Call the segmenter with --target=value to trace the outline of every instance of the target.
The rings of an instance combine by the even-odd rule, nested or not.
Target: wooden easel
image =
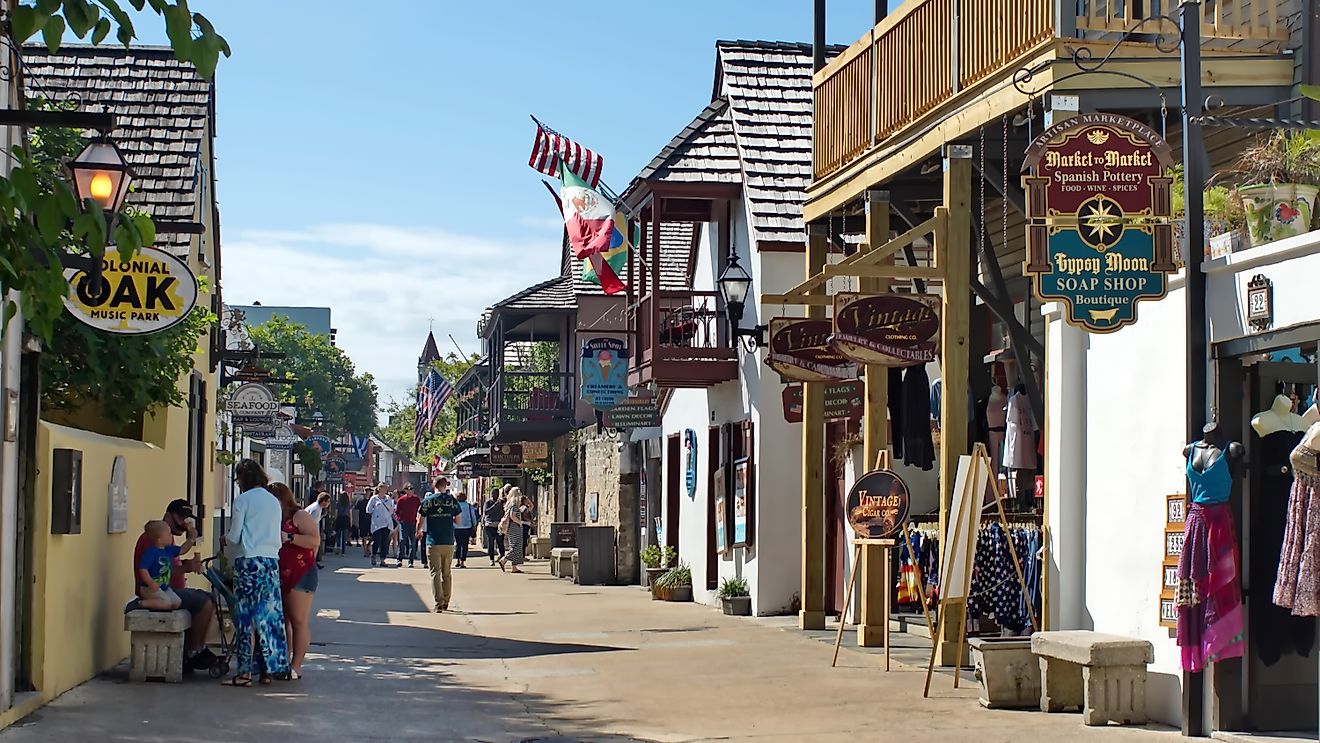
[[[848,578],[831,667],[836,667],[846,620],[853,591],[860,573],[861,560],[864,548],[869,545],[878,546],[884,549],[884,578],[885,592],[882,633],[884,649],[884,671],[889,672],[891,663],[891,643],[889,625],[892,608],[891,598],[893,585],[889,550],[899,546],[896,539],[858,539],[855,543],[854,557],[851,574]],[[901,526],[908,548],[909,564],[915,569],[922,595],[921,606],[927,622],[927,627],[931,626],[931,618],[925,599],[925,580],[920,566],[911,548],[912,542],[909,522],[905,519]],[[875,470],[887,470],[890,465],[890,455],[886,449],[877,454]]]
[[[923,697],[928,697],[939,644],[952,607],[961,605],[961,621],[954,668],[953,688],[958,688],[962,664],[963,648],[966,641],[970,586],[975,550],[975,534],[980,521],[981,504],[984,494],[983,479],[988,481],[992,490],[999,520],[1006,532],[1010,529],[994,469],[984,444],[976,443],[973,448],[968,469],[968,474],[961,491],[952,495],[961,502],[961,508],[951,511],[951,519],[942,538],[942,547],[948,546],[944,555],[957,556],[963,537],[967,538],[963,560],[960,585],[956,596],[950,597],[948,581],[940,581],[941,596],[938,617],[938,626],[933,627],[932,646],[926,677]],[[1032,630],[1038,629],[1039,624],[1013,540],[1009,539],[1008,544],[1018,583],[1028,608]],[[941,569],[944,576],[953,576],[952,565],[941,560]]]

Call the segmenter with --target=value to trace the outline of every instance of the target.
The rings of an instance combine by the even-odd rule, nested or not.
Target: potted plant
[[[745,578],[738,577],[722,580],[717,594],[721,602],[724,615],[745,616],[751,616],[751,600],[748,583]]]
[[[1203,192],[1204,233],[1208,239],[1203,251],[1207,257],[1217,258],[1248,247],[1250,239],[1247,230],[1247,219],[1243,198],[1237,189],[1222,185],[1210,185]],[[1185,184],[1183,166],[1178,164],[1172,171],[1174,180],[1171,191],[1171,202],[1176,242],[1179,250],[1185,250],[1185,239],[1184,224],[1186,208]]]
[[[650,545],[641,552],[641,558],[645,567],[647,586],[653,586],[658,578],[666,572],[676,556],[676,552],[672,546],[667,545],[662,548],[656,545]]]
[[[658,579],[656,585],[656,598],[667,601],[682,602],[692,602],[692,579],[690,569],[686,564],[681,564],[671,569]]]
[[[1320,131],[1289,132],[1279,131],[1264,136],[1242,152],[1233,168],[1221,175],[1224,179],[1236,184],[1245,208],[1251,244],[1255,246],[1305,233],[1311,229],[1317,195],[1320,191]]]

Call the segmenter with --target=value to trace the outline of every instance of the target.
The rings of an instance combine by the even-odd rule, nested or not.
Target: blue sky
[[[218,194],[222,207],[225,297],[228,302],[331,306],[340,345],[381,383],[382,397],[399,397],[410,383],[430,319],[444,351],[451,332],[465,350],[476,350],[475,323],[483,307],[558,272],[559,215],[527,162],[534,132],[529,113],[605,155],[605,179],[619,190],[711,99],[716,39],[811,40],[811,0],[670,0],[655,3],[585,0],[558,6],[529,0],[363,2],[359,0],[193,0],[194,9],[207,14],[234,49],[218,72]],[[871,0],[830,0],[829,40],[850,44],[870,27]]]

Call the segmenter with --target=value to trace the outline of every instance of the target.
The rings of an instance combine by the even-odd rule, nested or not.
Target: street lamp
[[[80,206],[90,200],[96,203],[107,215],[107,243],[112,240],[118,214],[128,193],[135,174],[119,149],[108,137],[101,136],[91,142],[67,166]],[[100,246],[100,254],[96,251],[97,246],[89,246],[91,253],[83,280],[84,290],[89,297],[99,297],[108,287],[103,286],[101,258],[105,246]]]
[[[717,282],[725,303],[731,333],[735,342],[741,339],[745,348],[750,352],[766,345],[765,334],[767,326],[758,325],[748,329],[741,328],[741,322],[752,283],[752,278],[739,263],[736,252],[731,251],[728,263]]]
[[[315,428],[319,429],[322,428],[325,419],[323,414],[319,409],[313,413],[312,418],[311,418]]]

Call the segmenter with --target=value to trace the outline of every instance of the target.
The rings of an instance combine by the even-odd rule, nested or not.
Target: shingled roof
[[[687,183],[740,183],[742,178],[727,97],[717,97],[693,121],[671,140],[639,174],[636,180]]]
[[[812,48],[810,44],[740,40],[717,42],[717,69],[713,98],[728,97],[733,132],[743,170],[745,195],[751,211],[752,240],[756,242],[771,241],[804,244],[805,228],[801,213],[806,189],[812,177]],[[845,47],[833,46],[826,51],[830,57],[840,53]]]
[[[576,309],[576,299],[574,294],[572,277],[560,276],[542,282],[527,288],[493,305],[491,310],[498,311],[525,312],[552,311],[571,311]]]
[[[53,100],[80,99],[82,111],[109,111],[115,115],[117,127],[111,135],[138,174],[127,204],[144,210],[158,222],[202,223],[200,182],[204,172],[201,156],[214,112],[214,86],[200,77],[190,63],[177,61],[172,50],[162,47],[136,47],[129,49],[114,47],[65,46],[54,55],[41,46],[24,47],[26,93],[30,98],[45,97]],[[186,255],[191,236],[166,230],[159,237],[155,246]]]

